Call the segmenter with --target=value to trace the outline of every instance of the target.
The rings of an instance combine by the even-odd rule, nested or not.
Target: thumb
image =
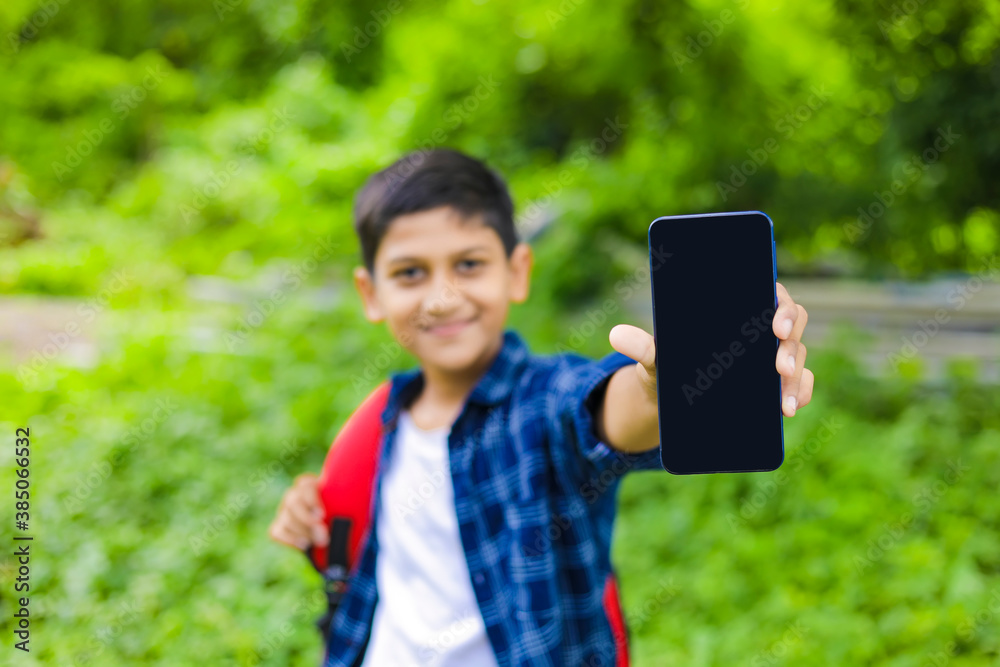
[[[652,335],[640,328],[626,324],[619,324],[612,328],[609,334],[609,342],[615,350],[637,361],[647,372],[650,376],[655,378],[655,363],[656,357],[654,340]]]

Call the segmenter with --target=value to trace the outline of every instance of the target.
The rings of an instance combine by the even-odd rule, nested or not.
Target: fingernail
[[[795,359],[794,355],[789,354],[788,356],[788,360],[789,366],[792,372],[794,373],[795,369]]]
[[[793,323],[790,319],[786,319],[782,324],[783,337],[789,336],[791,332],[793,327]]]
[[[785,401],[789,416],[794,416],[797,406],[797,399],[793,396],[789,396]]]

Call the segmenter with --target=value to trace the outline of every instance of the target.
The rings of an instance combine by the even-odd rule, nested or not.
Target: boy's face
[[[355,269],[355,283],[364,303],[366,315],[371,322],[385,321],[396,339],[426,367],[449,374],[485,371],[488,363],[499,350],[510,302],[523,302],[528,296],[532,254],[528,244],[518,243],[508,260],[499,234],[478,219],[464,220],[458,212],[448,206],[401,216],[392,221],[376,252],[373,277],[363,266]]]

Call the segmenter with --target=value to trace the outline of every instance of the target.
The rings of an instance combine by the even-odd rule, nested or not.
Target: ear
[[[385,317],[377,300],[375,292],[374,279],[365,267],[359,266],[353,270],[353,277],[355,286],[361,298],[367,319],[374,323],[381,322]]]
[[[515,303],[522,303],[527,300],[530,290],[530,275],[533,263],[533,253],[531,247],[526,243],[520,242],[514,248],[509,259],[510,279],[511,277],[510,300]]]

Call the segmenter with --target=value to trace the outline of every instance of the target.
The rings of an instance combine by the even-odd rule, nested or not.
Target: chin
[[[476,365],[490,348],[492,341],[478,335],[474,340],[450,340],[430,341],[426,343],[420,357],[421,362],[433,365],[444,370],[456,372],[464,371]]]
[[[420,360],[424,363],[428,363],[443,369],[451,371],[461,371],[467,369],[475,363],[482,351],[482,348],[474,348],[467,344],[462,345],[443,345],[430,349],[426,349]]]

